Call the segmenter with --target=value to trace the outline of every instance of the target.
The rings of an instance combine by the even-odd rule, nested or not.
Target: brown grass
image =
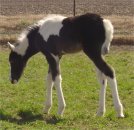
[[[24,29],[28,26],[35,22],[45,16],[41,15],[20,15],[18,16],[0,16],[0,35],[1,33],[0,38],[0,45],[4,45],[8,42],[6,41],[14,42],[15,42],[15,41],[17,37],[21,32]]]

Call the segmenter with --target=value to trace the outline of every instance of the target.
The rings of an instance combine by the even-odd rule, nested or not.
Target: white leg
[[[103,116],[104,115],[106,110],[105,107],[105,98],[106,92],[107,80],[104,74],[97,68],[96,68],[98,80],[101,86],[99,97],[99,107],[97,112],[97,116]]]
[[[62,75],[57,75],[55,79],[55,85],[57,93],[58,99],[58,114],[61,115],[63,114],[65,107],[66,106],[63,94],[61,84],[61,79],[62,81],[61,76]]]
[[[46,92],[46,99],[45,106],[44,113],[48,114],[50,109],[52,105],[52,90],[54,82],[53,82],[51,73],[48,73],[47,77],[47,81],[45,82],[47,82],[46,87],[47,85]]]
[[[63,94],[62,90],[61,81],[62,81],[61,76],[59,73],[60,73],[60,67],[59,60],[59,56],[57,56],[51,53],[51,54],[54,59],[56,63],[56,67],[55,65],[56,68],[52,71],[55,72],[56,72],[56,76],[54,80],[54,84],[57,92],[58,100],[58,114],[61,115],[63,114],[65,107],[66,106]]]
[[[109,77],[108,78],[107,77],[109,84],[111,88],[113,100],[115,108],[117,112],[117,116],[120,117],[124,117],[123,111],[123,107],[120,101],[118,93],[117,84],[116,78],[113,78],[113,79]]]

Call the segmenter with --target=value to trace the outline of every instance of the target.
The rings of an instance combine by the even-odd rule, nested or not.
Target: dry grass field
[[[10,41],[14,42],[19,33],[25,28],[29,25],[44,17],[45,15],[50,14],[62,14],[68,16],[72,16],[73,14],[73,1],[71,0],[60,0],[38,0],[38,2],[35,0],[26,1],[20,0],[0,0],[0,44],[3,45],[9,41]],[[113,42],[113,44],[123,45],[121,44],[130,45],[134,45],[134,40],[133,42],[134,36],[134,17],[133,19],[134,7],[133,9],[134,1],[132,0],[99,0],[99,3],[98,0],[86,0],[80,1],[82,0],[76,0],[76,13],[77,15],[82,14],[88,12],[97,13],[107,18],[108,17],[112,22],[114,26],[115,30],[115,34]]]

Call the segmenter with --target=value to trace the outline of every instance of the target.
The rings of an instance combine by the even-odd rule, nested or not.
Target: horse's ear
[[[7,44],[9,48],[13,51],[14,51],[15,47],[16,46],[12,45],[9,41]]]

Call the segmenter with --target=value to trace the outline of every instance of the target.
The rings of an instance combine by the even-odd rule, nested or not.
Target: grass
[[[133,51],[119,51],[113,48],[108,56],[106,56],[106,60],[115,68],[118,82],[118,86],[120,97],[124,107],[125,113],[125,119],[120,119],[116,118],[116,114],[113,106],[110,88],[107,86],[106,105],[107,110],[105,117],[96,117],[95,114],[97,110],[98,104],[98,95],[100,87],[96,79],[95,71],[93,65],[89,59],[82,53],[71,55],[64,56],[61,61],[61,65],[63,82],[62,85],[65,98],[67,105],[64,115],[65,116],[61,118],[56,115],[57,109],[57,98],[55,90],[53,90],[53,101],[54,101],[50,116],[43,115],[43,110],[45,98],[44,99],[45,91],[45,84],[44,79],[47,72],[48,65],[44,59],[43,55],[39,54],[30,59],[23,75],[19,83],[15,85],[10,84],[9,79],[9,70],[8,59],[9,51],[0,50],[0,115],[0,129],[3,130],[56,130],[60,129],[65,130],[111,130],[130,130],[134,129],[134,124],[133,126],[134,118],[134,100],[133,102],[134,94],[134,56]]]

